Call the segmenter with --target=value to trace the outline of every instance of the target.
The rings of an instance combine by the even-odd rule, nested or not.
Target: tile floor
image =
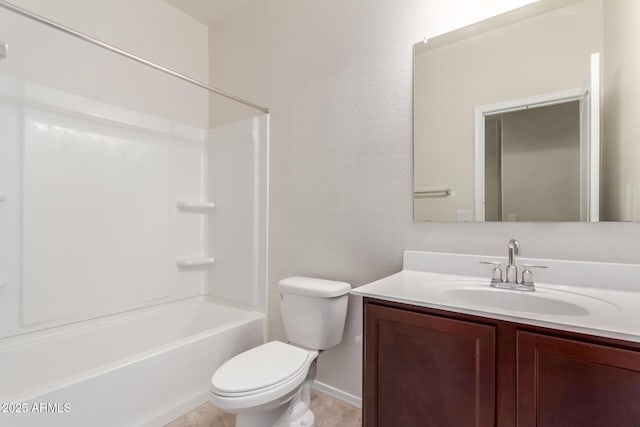
[[[347,404],[341,401],[317,392],[313,392],[311,400],[311,408],[315,416],[315,427],[359,427],[362,425],[360,409]],[[169,423],[166,427],[234,427],[235,423],[235,416],[231,414],[220,411],[208,402],[207,402]]]

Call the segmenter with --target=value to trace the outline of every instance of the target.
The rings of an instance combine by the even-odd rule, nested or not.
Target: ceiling
[[[247,4],[251,0],[164,0],[168,3],[203,23],[209,26],[214,26],[219,24],[226,18],[233,14]]]

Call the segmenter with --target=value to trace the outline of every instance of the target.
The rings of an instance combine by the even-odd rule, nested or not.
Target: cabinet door
[[[519,427],[538,426],[545,427],[588,426],[640,426],[640,353],[623,349],[519,331],[517,335],[517,418]]]
[[[451,426],[495,426],[495,327],[369,304],[365,305],[365,357],[364,426],[371,427]]]

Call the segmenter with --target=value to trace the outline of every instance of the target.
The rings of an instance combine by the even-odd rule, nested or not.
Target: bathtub
[[[210,302],[204,296],[186,300],[0,340],[0,426],[54,426],[161,426],[206,401],[211,376],[217,367],[232,356],[264,342],[264,314]]]

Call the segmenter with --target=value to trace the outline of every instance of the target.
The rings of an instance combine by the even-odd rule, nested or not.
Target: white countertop
[[[405,269],[395,274],[365,285],[352,289],[352,294],[389,301],[526,324],[636,342],[640,342],[640,289],[636,290],[604,288],[543,283],[536,283],[536,292],[527,292],[495,289],[490,287],[489,272],[484,276],[450,274],[408,269],[405,259]],[[459,300],[448,296],[447,291],[456,288],[464,288],[465,284],[474,282],[474,289],[483,291],[494,292],[519,293],[524,298],[531,296],[535,298],[552,299],[560,303],[575,304],[587,308],[582,312],[566,315],[530,312],[512,310],[485,305],[472,300]],[[421,268],[428,268],[428,263],[421,263]],[[443,254],[437,254],[437,258],[440,262]],[[412,252],[411,256],[415,257],[417,252]],[[632,289],[634,286],[624,286]]]

